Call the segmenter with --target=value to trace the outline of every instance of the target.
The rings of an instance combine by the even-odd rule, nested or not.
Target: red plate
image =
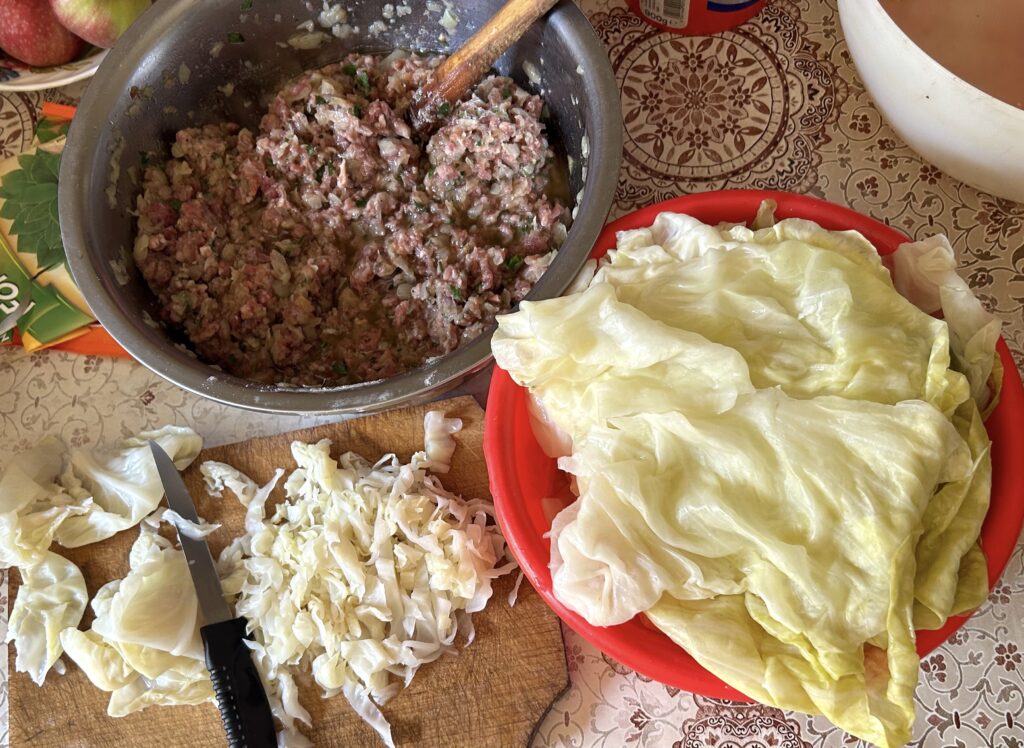
[[[496,366],[490,387],[486,412],[484,450],[498,519],[509,545],[531,583],[558,615],[584,638],[605,653],[642,674],[673,687],[714,697],[750,700],[698,665],[688,654],[639,616],[616,627],[595,627],[559,603],[553,595],[549,563],[550,543],[542,536],[551,528],[540,501],[546,497],[572,498],[566,478],[540,448],[533,435],[526,408],[526,391],[514,383],[507,373]],[[883,256],[891,253],[908,238],[893,229],[844,207],[810,197],[780,192],[737,190],[683,196],[639,210],[606,226],[591,256],[598,257],[614,247],[617,232],[651,225],[658,214],[667,211],[689,214],[708,224],[750,221],[764,198],[777,201],[777,218],[805,217],[830,230],[856,229],[871,241]],[[1005,371],[1000,403],[986,423],[992,442],[993,479],[991,505],[982,530],[981,543],[988,561],[990,588],[1000,576],[1015,546],[1024,518],[1024,471],[1014,467],[1024,463],[1024,395],[1020,375],[1004,341],[997,346]],[[966,621],[967,616],[951,618],[941,630],[918,632],[917,649],[923,656],[938,646]]]

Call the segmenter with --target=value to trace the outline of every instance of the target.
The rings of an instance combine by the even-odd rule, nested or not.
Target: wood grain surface
[[[516,574],[499,579],[489,607],[474,616],[477,637],[472,646],[420,668],[411,684],[383,707],[399,746],[527,746],[533,729],[555,698],[569,686],[559,621],[525,581],[516,606],[510,607],[506,600]],[[276,468],[295,469],[289,448],[292,440],[332,439],[334,456],[351,449],[372,460],[393,450],[405,461],[422,446],[424,413],[439,408],[464,420],[450,474],[441,477],[446,487],[467,497],[489,495],[482,449],[483,411],[467,397],[205,450],[184,476],[202,517],[225,525],[208,538],[214,555],[242,530],[244,509],[228,492],[222,500],[206,496],[197,466],[204,460],[218,460],[234,465],[262,484]],[[108,694],[95,688],[66,656],[67,675],[49,674],[43,688],[36,687],[25,674],[14,672],[14,652],[9,646],[11,745],[56,748],[124,746],[200,747],[226,744],[215,705],[152,707],[117,720],[106,716]],[[382,740],[357,717],[341,695],[325,701],[308,682],[301,687],[302,701],[313,717],[314,727],[305,731],[316,746],[382,746]],[[54,548],[81,566],[91,597],[101,585],[128,572],[127,553],[138,532],[135,528],[101,543],[70,550]],[[16,572],[11,574],[10,594],[13,601],[18,581]],[[86,629],[93,619],[89,609],[81,626]]]

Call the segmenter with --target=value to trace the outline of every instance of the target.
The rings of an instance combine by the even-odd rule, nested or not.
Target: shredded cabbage
[[[222,526],[218,523],[208,523],[200,517],[198,522],[191,521],[183,517],[175,511],[170,509],[166,509],[158,512],[158,519],[154,518],[157,522],[165,521],[175,527],[179,533],[193,539],[204,539]]]
[[[909,298],[900,295],[873,246],[856,232],[830,232],[802,219],[773,222],[772,205],[764,205],[755,230],[739,225],[708,226],[688,216],[662,213],[651,227],[622,233],[587,289],[573,296],[521,304],[519,311],[499,318],[492,345],[496,361],[531,392],[531,411],[545,448],[573,478],[579,499],[554,517],[551,530],[553,592],[594,625],[615,625],[643,612],[706,668],[751,697],[779,707],[824,714],[840,728],[886,748],[902,745],[910,738],[917,670],[914,627],[938,627],[952,614],[967,611],[985,599],[987,576],[977,537],[988,506],[991,477],[989,446],[978,405],[988,408],[998,326],[965,289],[941,240],[902,247],[895,263]],[[930,317],[938,297],[947,319]]]
[[[461,419],[448,419],[439,411],[430,411],[425,417],[424,427],[425,435],[425,451],[428,459],[431,463],[430,469],[435,472],[444,473],[448,471],[451,459],[456,447],[452,434],[456,433],[462,429]]]
[[[231,490],[247,510],[244,524],[246,533],[255,533],[261,528],[264,514],[264,505],[284,473],[282,469],[276,470],[273,479],[262,487],[258,487],[250,478],[231,466],[213,461],[208,461],[203,464],[201,469],[208,492],[213,496],[220,497],[224,488]]]
[[[224,550],[219,560],[226,594],[236,594],[235,611],[249,620],[254,658],[264,678],[275,714],[284,726],[283,741],[290,745],[303,741],[294,723],[311,721],[299,702],[293,677],[307,668],[326,696],[343,693],[356,712],[392,746],[391,730],[379,706],[411,680],[419,666],[453,650],[458,632],[472,632],[469,614],[483,609],[492,594],[492,580],[515,567],[510,562],[497,566],[506,556],[505,541],[495,525],[492,504],[479,499],[464,500],[446,490],[429,471],[446,472],[460,422],[432,412],[425,418],[425,451],[416,453],[407,465],[388,454],[373,464],[351,451],[333,460],[327,439],[315,444],[293,443],[291,451],[297,467],[284,482],[285,500],[266,518],[263,504],[277,478],[262,488],[229,466],[208,462],[200,466],[211,490],[231,489],[247,507],[247,535]]]

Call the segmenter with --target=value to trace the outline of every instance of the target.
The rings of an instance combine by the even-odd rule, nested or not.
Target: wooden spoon
[[[494,17],[435,69],[429,81],[417,93],[409,114],[411,125],[422,134],[428,133],[473,86],[489,71],[496,60],[523,35],[529,26],[554,6],[559,0],[509,0]]]

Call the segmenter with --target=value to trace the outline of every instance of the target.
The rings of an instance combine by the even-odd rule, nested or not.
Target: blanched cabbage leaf
[[[65,652],[83,671],[92,683],[101,690],[114,691],[135,680],[138,674],[130,667],[118,651],[92,630],[84,631],[71,627],[61,632],[60,641]]]
[[[59,503],[70,498],[67,494],[56,493],[46,499],[33,503],[20,512],[11,512],[0,514],[0,567],[7,568],[14,566],[26,568],[38,563],[44,559],[57,528],[68,517],[85,514],[89,511],[88,504]]]
[[[6,467],[0,479],[0,513],[5,514],[17,512],[33,502],[46,497],[50,491],[49,482],[60,473],[62,461],[63,446],[57,438],[45,437],[36,446],[17,455]]]
[[[82,514],[88,511],[88,502],[80,503],[52,481],[60,472],[64,450],[63,445],[56,438],[46,438],[34,447],[18,455],[5,469],[0,479],[0,567],[7,568],[12,566],[27,567],[40,562],[44,559],[58,525],[71,514]]]
[[[194,432],[186,427],[166,426],[158,430],[143,433],[123,441],[117,450],[93,450],[73,449],[70,454],[70,463],[58,480],[70,494],[82,501],[91,500],[89,511],[82,515],[69,517],[58,526],[55,536],[57,542],[66,547],[78,547],[105,539],[120,531],[134,526],[155,509],[164,494],[148,445],[153,440],[162,447],[172,459],[179,470],[185,470],[202,449],[202,439]]]
[[[576,518],[556,538],[562,565],[554,570],[554,588],[560,599],[598,625],[618,624],[645,610],[657,625],[683,644],[699,662],[737,651],[723,647],[722,638],[696,637],[697,625],[679,633],[684,610],[705,618],[732,597],[730,626],[760,627],[787,646],[758,653],[767,672],[786,671],[791,659],[799,661],[798,676],[786,677],[778,688],[744,663],[725,679],[749,695],[784,708],[818,711],[856,726],[857,734],[876,743],[898,745],[909,739],[917,661],[909,626],[914,587],[891,575],[913,571],[913,550],[927,503],[938,484],[963,477],[971,468],[968,448],[938,410],[916,400],[897,405],[859,404],[835,396],[796,401],[773,389],[749,396],[726,414],[704,418],[671,414],[615,419],[607,429],[594,429],[576,448],[567,465],[575,474],[582,493]],[[868,698],[864,642],[887,643],[888,679],[879,675],[870,685],[891,689],[897,713],[875,707]],[[859,705],[848,704],[843,715],[829,713],[838,695],[859,688]],[[675,619],[660,618],[663,606],[674,611]]]
[[[491,504],[478,499],[465,500],[446,491],[431,471],[447,471],[459,422],[434,413],[425,420],[426,449],[404,464],[390,454],[373,463],[350,451],[336,460],[330,455],[330,441],[291,444],[296,467],[284,482],[285,499],[266,517],[265,502],[278,477],[262,488],[227,464],[205,462],[201,467],[209,489],[230,488],[247,507],[247,535],[224,550],[218,562],[226,592],[237,592],[235,611],[250,621],[253,655],[265,682],[274,712],[285,728],[284,740],[290,744],[301,741],[295,722],[309,723],[309,715],[298,701],[294,672],[307,668],[325,695],[343,693],[356,712],[376,729],[386,743],[393,745],[390,727],[378,707],[411,680],[419,666],[453,650],[457,634],[472,631],[468,614],[483,609],[492,594],[492,580],[515,567],[505,560],[505,542],[495,524]]]
[[[137,524],[157,506],[163,494],[147,443],[151,439],[159,443],[171,456],[179,470],[185,469],[198,454],[202,445],[200,437],[188,428],[168,426],[124,440],[116,450],[71,449],[68,454],[58,439],[46,438],[35,447],[20,454],[6,467],[0,481],[0,567],[28,566],[42,560],[53,539],[65,547],[77,547],[102,540]]]
[[[988,596],[988,573],[987,564],[977,540],[989,506],[992,477],[990,441],[975,401],[971,400],[961,406],[951,421],[964,439],[970,451],[972,466],[964,478],[951,481],[939,489],[930,501],[923,519],[924,532],[916,547],[916,562],[914,626],[921,629],[936,629],[941,627],[949,617],[975,610]]]
[[[927,315],[895,291],[890,276],[871,244],[856,232],[829,232],[808,221],[789,219],[755,232],[740,226],[723,233],[688,216],[662,213],[650,228],[622,234],[612,260],[597,272],[595,287],[608,283],[618,299],[646,317],[675,329],[689,331],[739,352],[748,365],[752,384],[759,389],[779,385],[791,396],[801,398],[829,395],[892,404],[909,399],[924,399],[949,415],[970,395],[965,375],[950,369],[949,330],[946,323]]]
[[[198,603],[184,554],[169,541],[156,533],[150,525],[144,524],[130,552],[130,571],[124,578],[110,582],[98,590],[91,603],[96,616],[90,630],[67,629],[60,636],[64,650],[98,688],[112,692],[107,714],[120,717],[152,705],[196,704],[213,701],[213,692],[205,662],[199,630]]]
[[[610,284],[596,284],[586,292],[539,303],[522,302],[523,313],[499,317],[499,334],[491,345],[496,358],[518,383],[528,385],[542,397],[545,416],[572,437],[612,418],[646,412],[666,413],[681,409],[720,413],[733,407],[739,395],[754,391],[742,354],[726,346],[710,344],[701,335],[671,327],[618,300]]]
[[[643,612],[705,667],[744,693],[772,705],[827,715],[839,728],[888,748],[909,740],[918,663],[913,632],[975,607],[986,594],[985,561],[976,541],[988,506],[991,478],[989,443],[978,407],[979,381],[989,380],[997,332],[962,295],[936,320],[899,294],[874,248],[856,232],[829,232],[810,222],[791,219],[753,230],[740,226],[709,227],[688,216],[661,214],[650,228],[622,233],[588,288],[575,296],[521,304],[519,312],[501,317],[492,345],[496,361],[531,392],[531,407],[549,453],[563,454],[558,465],[571,474],[579,499],[552,519],[553,589],[561,601],[596,625],[615,625]],[[937,284],[955,289],[947,262]]]
[[[91,629],[101,637],[124,644],[136,644],[178,656],[202,659],[203,652],[198,630],[198,604],[185,555],[164,538],[152,532],[142,532],[131,549],[129,574],[108,588],[109,597],[104,597],[99,607],[94,604],[96,616]],[[161,615],[153,616],[158,609]]]
[[[949,325],[951,349],[957,369],[965,373],[970,383],[972,396],[985,416],[993,409],[1002,381],[1002,369],[999,357],[992,355],[1000,335],[1001,323],[993,314],[987,311],[963,278],[957,274],[955,254],[946,236],[938,235],[921,241],[901,245],[894,254],[894,285],[902,295],[929,314],[941,311]]]
[[[157,677],[150,679],[140,676],[123,687],[112,692],[108,707],[108,715],[117,718],[153,706],[196,705],[215,701],[208,673],[203,663],[193,661],[182,667],[169,668],[162,671]]]
[[[810,638],[826,635],[810,625],[845,627],[848,639],[819,642],[823,648],[855,647],[883,629],[889,589],[888,566],[893,549],[920,528],[922,514],[938,485],[963,478],[971,468],[970,452],[950,422],[935,409],[917,400],[890,406],[829,397],[797,401],[772,388],[747,396],[727,413],[706,415],[674,413],[648,414],[612,419],[607,427],[596,427],[574,443],[573,455],[560,464],[577,478],[581,499],[575,520],[556,537],[561,563],[552,573],[557,596],[596,625],[617,625],[650,608],[666,593],[682,600],[745,592],[762,596],[780,618]],[[845,591],[844,601],[814,599],[846,578],[861,582]]]
[[[6,642],[15,642],[16,654],[15,666],[18,671],[27,673],[37,685],[42,685],[47,672],[56,662],[62,652],[60,637],[63,630],[77,626],[84,612],[88,598],[84,578],[76,565],[58,554],[46,552],[40,562],[21,569],[22,582],[9,618]]]
[[[168,449],[180,470],[187,466],[199,452],[202,440],[190,429],[167,427],[123,441],[119,450],[111,451],[74,449],[68,455],[60,441],[50,437],[14,458],[0,478],[0,568],[19,566],[23,580],[16,597],[7,639],[14,642],[17,651],[16,668],[27,671],[38,685],[61,653],[63,633],[74,631],[84,611],[87,599],[83,576],[74,564],[48,550],[54,538],[69,548],[103,539],[142,520],[158,503],[163,493],[147,444],[152,438]],[[111,668],[114,660],[104,659],[103,668]],[[141,620],[153,614],[149,611],[134,624],[141,628]],[[83,641],[75,639],[75,644],[81,652]]]

